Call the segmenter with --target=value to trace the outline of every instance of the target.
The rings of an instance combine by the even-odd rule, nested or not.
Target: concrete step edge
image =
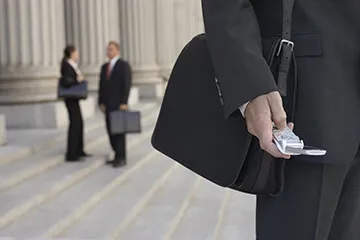
[[[10,162],[15,161],[33,154],[35,154],[48,149],[48,148],[53,146],[63,141],[65,141],[66,137],[66,133],[64,134],[60,134],[56,136],[50,140],[49,139],[45,140],[34,146],[29,146],[17,151],[16,153],[10,153],[6,155],[0,157],[0,166],[6,164]],[[100,122],[96,122],[89,125],[85,125],[84,132],[84,134],[89,134],[89,133],[98,129],[105,126],[103,121],[98,121]],[[156,109],[156,104],[152,104],[150,103],[145,105],[141,108],[137,110],[144,111],[151,109]],[[151,113],[147,114],[151,116]]]
[[[100,157],[94,162],[89,166],[79,170],[69,176],[66,176],[56,184],[49,190],[46,191],[31,198],[24,203],[19,206],[13,208],[6,213],[0,217],[0,228],[4,228],[15,221],[19,218],[23,216],[30,211],[50,200],[57,195],[84,179],[89,175],[104,165],[105,161]],[[139,138],[135,139],[129,144],[129,148],[133,148],[142,142],[150,137],[152,131],[149,131],[140,135]]]
[[[89,166],[78,171],[69,176],[66,176],[50,189],[31,198],[24,203],[19,206],[15,207],[3,215],[0,219],[0,228],[3,228],[10,224],[33,209],[39,206],[45,202],[49,200],[72,185],[81,180],[99,168],[103,165],[103,161],[99,159],[94,162]]]
[[[119,186],[123,182],[127,179],[133,174],[153,160],[158,153],[154,151],[153,151],[142,158],[134,165],[128,169],[123,172],[120,176],[116,178],[105,186],[101,191],[97,192],[90,197],[87,201],[64,218],[60,220],[44,232],[43,235],[44,238],[52,238],[57,237],[66,230],[73,224],[77,221],[89,211],[97,204],[107,196]],[[151,134],[150,131],[146,137],[149,138]]]
[[[218,220],[215,228],[213,232],[213,238],[211,239],[218,240],[219,240],[224,221],[225,213],[226,208],[227,208],[231,192],[231,190],[227,188],[226,193],[222,201],[218,214]]]
[[[116,229],[112,231],[108,237],[105,238],[108,239],[114,240],[122,238],[121,237],[121,235],[131,223],[135,220],[137,215],[146,208],[148,204],[153,197],[161,188],[166,182],[166,180],[170,177],[171,173],[180,165],[173,163],[171,167],[170,167],[154,182],[152,186],[145,194],[141,199],[130,211],[116,228]]]
[[[45,163],[41,163],[29,169],[20,172],[15,174],[11,177],[5,180],[0,183],[0,193],[4,192],[17,185],[33,177],[50,170],[58,166],[64,162],[64,155],[60,154],[54,156]],[[108,138],[107,136],[103,136],[91,141],[86,144],[86,148],[89,149],[95,148],[97,146],[106,142]],[[157,114],[152,113],[147,116],[148,117],[144,117],[142,121],[144,125],[150,124],[152,121],[152,117]],[[132,143],[130,142],[129,149]]]
[[[184,199],[179,210],[171,222],[170,226],[168,230],[164,235],[164,240],[170,240],[175,232],[186,211],[186,210],[190,204],[197,190],[202,182],[202,178],[199,176],[198,176],[195,181],[192,187]]]

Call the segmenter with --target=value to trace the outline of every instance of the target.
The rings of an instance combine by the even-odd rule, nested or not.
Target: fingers
[[[294,127],[294,123],[290,122],[289,121],[288,126],[293,132]]]
[[[275,127],[282,130],[287,126],[286,115],[283,106],[282,99],[278,91],[264,95],[260,96],[250,101],[246,108],[245,115],[246,122],[248,130],[252,135],[256,136],[259,140],[261,148],[276,158],[281,158],[288,159],[291,157],[289,155],[285,155],[280,152],[277,147],[273,141],[273,122],[275,125]],[[289,123],[288,127],[292,130],[294,126],[293,123]]]
[[[273,129],[271,122],[272,121],[267,121],[265,122],[264,122],[257,137],[259,138],[260,144],[263,149],[270,143],[272,143],[273,139],[272,129]]]
[[[259,138],[260,146],[262,149],[270,154],[274,157],[276,158],[280,158],[289,159],[290,157],[289,155],[285,155],[280,152],[276,146],[273,141],[272,126],[271,122],[269,121],[268,123],[264,124],[264,128],[261,133],[261,135],[257,138]]]
[[[286,114],[283,107],[282,100],[282,99],[279,93],[277,92],[272,92],[267,95],[267,98],[269,105],[271,111],[272,119],[277,129],[284,129],[286,126]]]

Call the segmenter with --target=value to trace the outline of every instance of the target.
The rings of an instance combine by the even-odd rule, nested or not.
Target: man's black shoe
[[[93,155],[83,152],[79,154],[80,159],[81,158],[85,158],[92,157],[92,156]]]
[[[122,160],[116,160],[112,162],[112,166],[115,168],[125,166],[126,164],[126,160],[124,159],[120,159]]]
[[[84,160],[79,157],[66,157],[65,160],[67,162],[77,162],[82,161]]]

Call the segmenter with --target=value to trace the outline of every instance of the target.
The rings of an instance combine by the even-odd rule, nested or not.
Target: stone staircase
[[[143,133],[128,136],[128,164],[125,168],[114,169],[103,164],[110,151],[102,117],[99,112],[93,119],[86,120],[85,138],[86,150],[95,156],[84,162],[74,163],[65,163],[64,158],[66,129],[52,130],[31,130],[7,131],[7,141],[12,144],[0,148],[0,239],[113,239],[136,240],[160,240],[164,239],[185,240],[205,240],[209,239],[232,240],[254,240],[254,197],[221,188],[197,176],[154,150],[150,144],[150,139],[159,109],[158,103],[140,103],[132,108],[141,110]]]

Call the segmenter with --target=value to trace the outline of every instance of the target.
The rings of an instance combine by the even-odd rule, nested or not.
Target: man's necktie
[[[106,78],[109,79],[111,74],[110,64],[111,66],[110,61],[107,66]]]

